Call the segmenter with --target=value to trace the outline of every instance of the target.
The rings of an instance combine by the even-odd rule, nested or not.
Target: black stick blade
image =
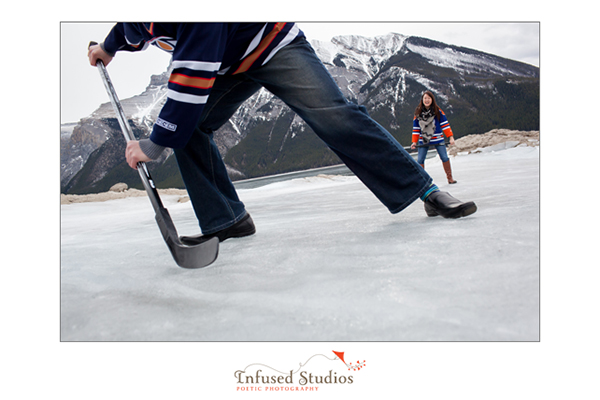
[[[219,239],[214,237],[207,241],[193,246],[184,245],[179,239],[178,235],[171,218],[166,208],[161,207],[159,212],[157,212],[155,217],[162,235],[177,265],[183,268],[192,269],[202,268],[211,264],[217,259],[219,247]]]

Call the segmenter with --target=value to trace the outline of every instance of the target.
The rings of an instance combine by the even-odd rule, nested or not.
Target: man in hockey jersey
[[[117,23],[100,45],[91,46],[87,55],[93,67],[100,58],[107,66],[118,51],[141,51],[152,45],[172,53],[172,72],[169,78],[167,100],[160,112],[149,138],[127,143],[126,155],[128,164],[135,169],[138,162],[157,159],[167,146],[173,149],[202,232],[200,236],[180,238],[183,243],[194,244],[215,236],[222,240],[250,235],[255,232],[254,224],[234,188],[213,138],[213,132],[226,123],[243,102],[263,87],[278,97],[303,119],[392,213],[398,213],[420,197],[428,215],[457,218],[472,214],[478,209],[473,202],[462,202],[437,188],[430,177],[386,130],[369,117],[364,107],[348,102],[296,24],[289,23]]]

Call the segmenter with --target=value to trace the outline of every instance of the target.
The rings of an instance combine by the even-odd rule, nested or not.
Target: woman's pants
[[[423,146],[418,148],[418,152],[417,159],[418,164],[424,165],[427,153],[430,147],[426,146]],[[447,154],[446,146],[444,144],[440,144],[442,145],[432,146],[436,149],[439,156],[442,161],[442,162],[446,162],[450,159],[449,158]]]

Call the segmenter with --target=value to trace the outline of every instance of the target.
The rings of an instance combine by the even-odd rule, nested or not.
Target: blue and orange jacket
[[[172,71],[168,84],[167,101],[160,112],[150,137],[151,142],[165,147],[182,148],[187,144],[206,104],[217,75],[236,74],[257,68],[269,61],[275,53],[298,37],[304,36],[303,32],[293,23],[117,23],[101,45],[108,54],[113,55],[118,51],[142,51],[152,44],[172,54]]]
[[[444,143],[444,136],[449,137],[454,136],[448,120],[443,111],[439,108],[440,114],[440,118],[435,118],[436,128],[433,136],[430,141],[430,144],[435,145],[435,144]],[[421,129],[417,118],[415,117],[413,121],[412,142],[420,145],[424,143],[421,139]]]

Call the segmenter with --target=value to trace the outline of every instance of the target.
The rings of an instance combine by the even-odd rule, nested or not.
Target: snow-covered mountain
[[[72,186],[75,182],[70,182],[77,173],[81,170],[91,154],[105,143],[115,141],[120,143],[124,146],[124,141],[111,104],[108,102],[103,104],[89,116],[81,119],[77,124],[64,124],[61,128],[61,187]],[[167,70],[164,74],[151,76],[150,83],[144,92],[139,95],[121,101],[125,114],[129,117],[132,128],[141,134],[145,135],[151,130],[153,123],[166,99],[166,87],[169,74]]]
[[[421,38],[391,33],[380,37],[336,36],[329,42],[313,41],[312,45],[348,99],[366,107],[371,115],[404,145],[409,145],[413,112],[423,91],[431,90],[448,116],[456,136],[484,132],[496,128],[539,130],[539,68],[474,50]],[[214,134],[233,179],[246,178],[330,165],[341,162],[288,107],[265,90],[261,90],[244,104],[225,126]],[[139,185],[137,174],[124,165],[123,140],[110,105],[106,103],[88,117],[79,122],[61,149],[61,184],[63,192],[80,193],[106,190],[116,182],[125,182],[132,186]],[[122,101],[125,112],[139,136],[146,137],[165,99],[167,73],[152,77],[151,83],[142,94]],[[160,186],[183,187],[173,159],[168,152],[160,163],[152,163],[153,176]]]

